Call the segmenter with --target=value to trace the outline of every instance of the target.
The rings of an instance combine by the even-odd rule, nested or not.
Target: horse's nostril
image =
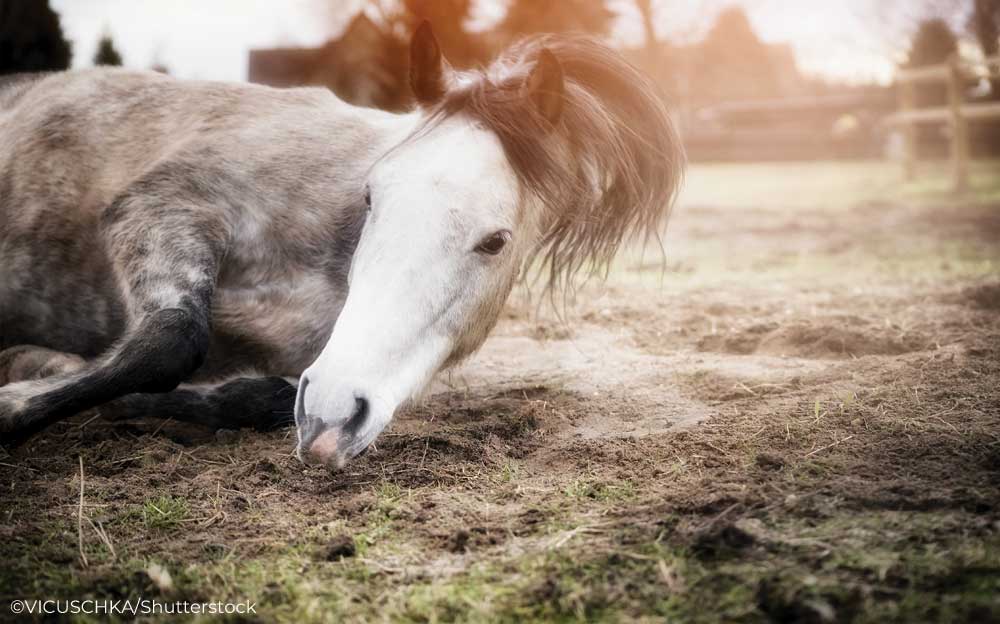
[[[367,399],[358,395],[355,399],[354,411],[344,427],[345,432],[352,435],[364,424],[368,416],[369,410],[369,404]]]

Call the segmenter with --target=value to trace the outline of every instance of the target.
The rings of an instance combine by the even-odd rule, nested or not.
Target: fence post
[[[917,132],[916,125],[911,121],[905,118],[906,114],[915,109],[915,90],[913,81],[905,78],[899,81],[899,89],[898,93],[900,109],[903,114],[902,128],[903,148],[902,160],[905,180],[910,182],[915,179],[916,170]]]
[[[951,134],[952,170],[955,192],[964,192],[968,186],[968,178],[969,140],[968,123],[962,114],[963,96],[963,77],[959,58],[957,54],[949,58],[949,69],[948,90],[951,115]]]

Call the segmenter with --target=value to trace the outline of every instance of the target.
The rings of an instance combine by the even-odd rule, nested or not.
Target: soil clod
[[[327,561],[338,561],[356,556],[356,545],[354,539],[348,535],[340,535],[329,540],[324,550],[323,558]]]

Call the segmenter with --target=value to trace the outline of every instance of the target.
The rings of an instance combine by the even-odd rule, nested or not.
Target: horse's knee
[[[137,392],[169,392],[191,376],[204,362],[209,347],[210,331],[207,315],[180,309],[167,309],[157,311],[147,316],[125,342],[113,361],[112,366],[135,381]]]

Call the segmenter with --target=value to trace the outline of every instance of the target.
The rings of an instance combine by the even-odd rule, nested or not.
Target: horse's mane
[[[462,73],[432,112],[431,121],[465,113],[496,134],[524,188],[539,196],[544,206],[542,242],[531,254],[525,267],[531,267],[538,258],[552,292],[569,287],[580,269],[605,270],[623,242],[633,238],[656,239],[669,213],[683,174],[684,156],[679,138],[663,101],[653,83],[615,51],[591,37],[580,35],[544,35],[527,38],[511,47],[485,69]],[[549,49],[559,61],[564,75],[564,98],[561,117],[554,129],[523,93],[523,87],[542,49]],[[552,132],[560,132],[566,142],[553,139]],[[568,160],[564,149],[568,142],[572,154]]]

